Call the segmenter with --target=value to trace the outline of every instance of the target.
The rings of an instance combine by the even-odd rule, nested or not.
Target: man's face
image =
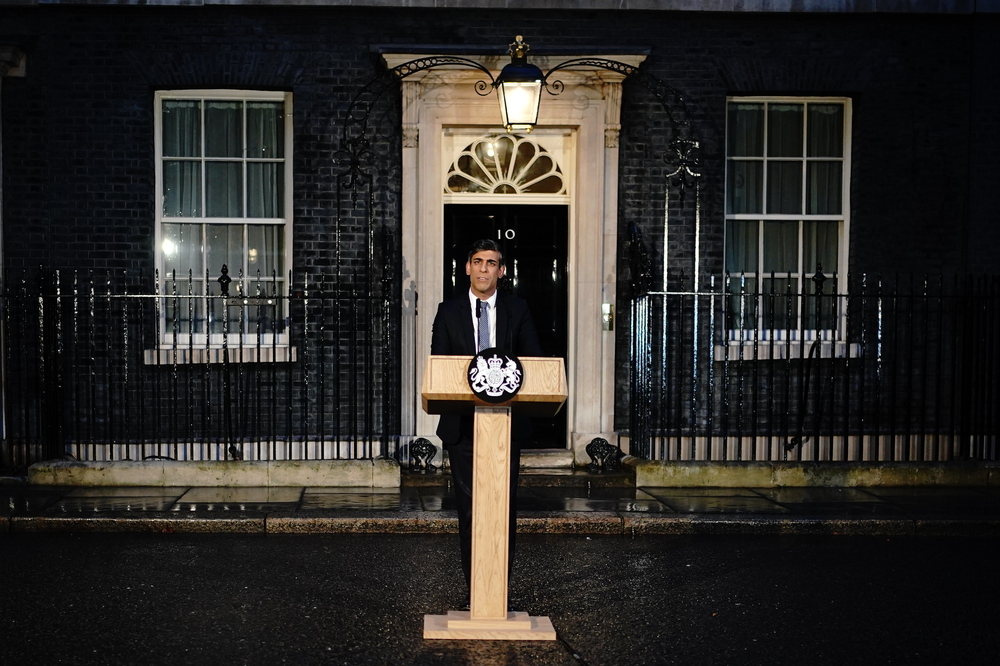
[[[470,277],[470,285],[474,294],[482,300],[486,300],[496,291],[498,280],[504,276],[505,269],[500,263],[500,253],[490,250],[483,250],[475,253],[466,265],[466,272]]]

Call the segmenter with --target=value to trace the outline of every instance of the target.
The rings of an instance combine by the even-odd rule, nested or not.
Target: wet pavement
[[[575,485],[539,486],[523,475],[518,497],[518,531],[526,533],[613,534],[741,534],[1000,535],[1000,487],[740,488],[669,488],[602,485],[600,477],[576,479]],[[434,479],[409,479],[402,488],[198,487],[54,487],[0,484],[0,532],[37,531],[311,533],[432,533],[457,531],[453,502],[445,476]]]
[[[454,534],[48,534],[12,532],[0,535],[0,664],[248,665],[383,664],[474,665],[781,664],[993,664],[1000,636],[992,627],[1000,578],[995,562],[1000,538],[710,535],[619,535],[526,534],[519,538],[510,598],[515,608],[551,618],[559,640],[544,642],[422,640],[422,617],[459,606],[463,596]]]

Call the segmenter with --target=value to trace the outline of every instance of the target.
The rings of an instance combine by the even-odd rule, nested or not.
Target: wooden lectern
[[[472,392],[467,379],[471,356],[429,356],[422,391],[424,410],[431,414],[467,414],[474,409],[473,501],[470,611],[450,611],[445,615],[424,615],[424,638],[498,640],[556,640],[555,631],[548,617],[529,616],[526,612],[508,612],[508,539],[511,448],[511,408],[529,416],[550,416],[558,412],[568,395],[563,359],[558,358],[524,357],[519,359],[523,367],[523,380],[519,392],[508,402],[497,404],[484,403]]]

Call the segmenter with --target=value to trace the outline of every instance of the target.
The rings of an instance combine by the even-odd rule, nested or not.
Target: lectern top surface
[[[473,405],[492,406],[477,399],[468,384],[467,371],[473,356],[439,356],[433,355],[428,357],[424,378],[422,393],[424,409],[430,413],[453,413],[455,409],[463,407],[467,410]],[[544,413],[553,414],[566,400],[568,393],[563,359],[544,357],[520,357],[520,361],[524,369],[524,377],[520,390],[514,398],[506,404],[517,405],[525,403],[547,403],[544,408],[540,405],[535,406],[544,409]],[[449,405],[445,403],[463,403],[460,405]]]

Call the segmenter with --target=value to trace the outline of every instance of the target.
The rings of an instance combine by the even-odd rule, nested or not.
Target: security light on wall
[[[530,132],[537,123],[542,86],[544,77],[542,71],[536,66],[527,62],[527,53],[530,49],[519,34],[510,46],[511,63],[505,66],[492,85],[497,90],[502,122],[508,132],[519,131]]]

